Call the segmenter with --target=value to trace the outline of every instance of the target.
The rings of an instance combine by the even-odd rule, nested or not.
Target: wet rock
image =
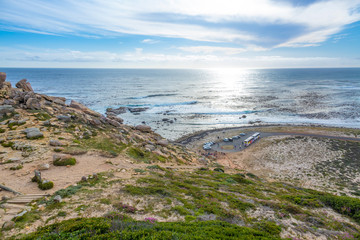
[[[8,221],[4,222],[4,223],[2,227],[2,229],[6,230],[10,230],[10,229],[14,228],[15,224],[13,221]]]
[[[68,122],[72,119],[71,118],[70,116],[63,115],[59,115],[57,116],[56,116],[58,120],[66,122]]]
[[[128,108],[128,110],[132,113],[137,113],[145,111],[149,109],[148,107],[145,107],[141,108]]]
[[[41,131],[37,128],[28,128],[23,131],[26,133],[26,137],[29,139],[33,139],[42,138],[44,136],[42,132],[39,132]]]
[[[103,116],[99,113],[92,110],[80,103],[76,101],[72,100],[71,99],[70,107],[73,108],[81,110],[83,112],[96,117],[100,117]]]
[[[120,107],[115,109],[111,108],[107,108],[106,111],[106,113],[109,114],[111,113],[117,115],[121,114],[126,113],[127,109],[126,107]]]
[[[137,125],[135,128],[135,129],[140,131],[143,132],[151,132],[152,131],[150,126],[144,125]]]
[[[53,200],[55,203],[61,203],[62,201],[62,199],[60,195],[56,195]]]
[[[50,166],[48,163],[43,163],[45,164],[42,164],[38,166],[38,170],[42,171],[47,170],[51,167]]]
[[[165,147],[170,143],[165,139],[160,139],[162,140],[158,140],[157,143],[157,144]]]
[[[242,115],[242,118],[246,118],[247,116],[246,115]]]
[[[16,87],[25,91],[26,92],[32,91],[33,93],[33,90],[31,85],[28,81],[27,83],[27,79],[24,79],[20,80],[17,84],[16,82]]]
[[[62,146],[67,145],[63,143],[58,140],[52,139],[49,141],[50,146],[56,146],[54,147],[60,146]]]
[[[3,114],[12,113],[16,110],[10,105],[1,105],[0,108],[0,114]]]
[[[41,109],[41,105],[39,100],[36,98],[30,98],[29,99],[28,98],[26,102],[26,106],[28,109],[35,110],[39,110]]]

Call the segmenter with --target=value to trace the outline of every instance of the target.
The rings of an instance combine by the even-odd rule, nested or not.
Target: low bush
[[[76,163],[76,159],[74,158],[70,158],[66,159],[58,159],[53,161],[53,164],[56,166],[60,166],[75,165]]]
[[[38,182],[38,186],[41,190],[45,190],[52,189],[54,185],[55,184],[51,181],[41,181],[43,182]]]

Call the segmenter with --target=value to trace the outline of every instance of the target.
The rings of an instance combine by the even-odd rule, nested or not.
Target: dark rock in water
[[[146,124],[146,122],[144,121],[142,121],[142,124]]]
[[[242,115],[242,118],[246,118],[247,116],[246,115]]]
[[[165,122],[170,120],[167,118],[163,118],[162,121],[166,121]]]
[[[97,117],[100,117],[103,116],[99,113],[92,110],[80,103],[76,101],[72,100],[71,99],[70,107],[73,108],[78,109],[87,114]]]
[[[135,128],[135,129],[140,131],[143,132],[151,132],[152,131],[150,126],[144,125],[137,125]]]
[[[41,105],[39,100],[36,98],[29,98],[26,102],[26,106],[28,109],[35,110],[39,110],[41,109]]]
[[[142,108],[128,108],[131,113],[137,113],[145,111],[149,109],[148,107],[144,107]]]
[[[6,73],[4,72],[0,72],[0,88],[2,88],[6,79]]]
[[[33,93],[33,90],[31,85],[28,81],[27,83],[27,79],[24,79],[20,80],[17,84],[16,82],[16,87],[25,91],[26,92],[32,91]]]
[[[4,105],[0,106],[0,114],[12,113],[16,110],[10,105]]]
[[[115,109],[111,108],[107,108],[106,111],[106,113],[112,113],[116,115],[117,115],[121,114],[126,113],[127,109],[126,107],[120,107]]]
[[[59,115],[58,114],[57,119],[61,121],[68,122],[72,119],[71,118],[70,116],[63,115]]]

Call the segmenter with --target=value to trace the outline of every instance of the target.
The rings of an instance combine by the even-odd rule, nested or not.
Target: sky
[[[75,0],[58,0],[54,1],[42,0],[0,0],[0,67],[73,68],[296,68],[319,67],[360,67],[360,0]]]

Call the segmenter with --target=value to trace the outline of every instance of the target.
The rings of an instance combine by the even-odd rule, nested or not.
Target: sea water
[[[251,125],[255,122],[269,124],[287,123],[294,124],[319,124],[331,126],[351,127],[360,128],[360,68],[316,69],[259,69],[255,70],[233,69],[213,69],[209,70],[201,69],[37,69],[15,68],[0,68],[0,71],[7,73],[7,78],[13,85],[23,78],[28,79],[36,92],[56,96],[61,96],[81,102],[92,109],[105,114],[106,108],[129,107],[147,107],[146,111],[134,114],[129,112],[119,115],[127,124],[134,125],[140,124],[145,121],[149,125],[157,132],[170,139],[175,139],[183,135],[196,131],[217,128]]]

